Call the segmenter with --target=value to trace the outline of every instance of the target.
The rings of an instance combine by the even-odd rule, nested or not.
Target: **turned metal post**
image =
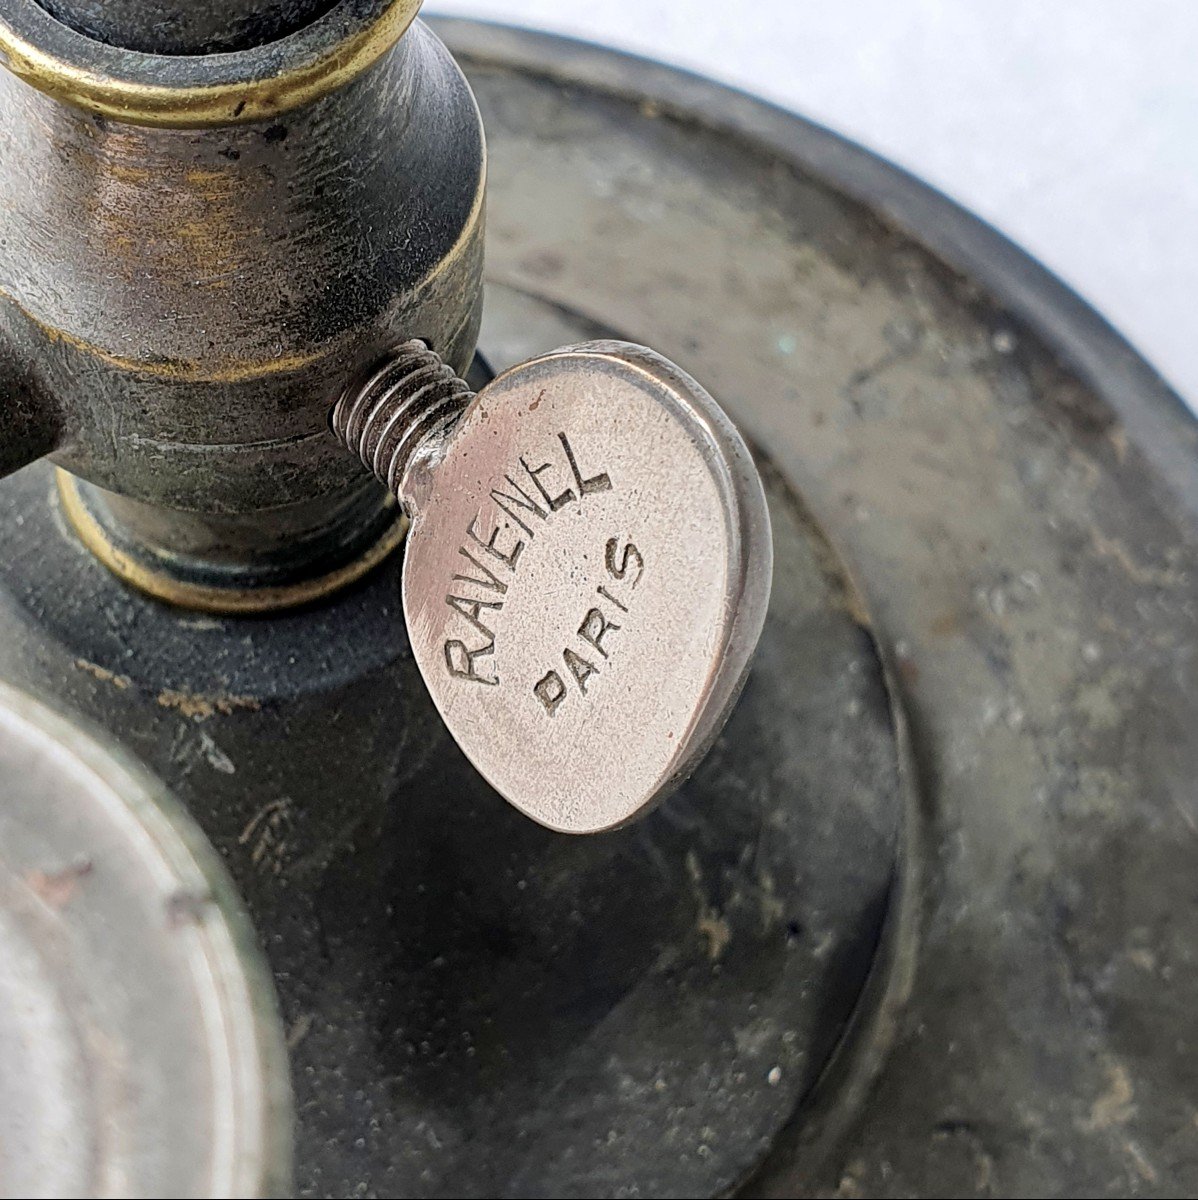
[[[460,374],[471,364],[480,319],[485,155],[480,117],[465,79],[441,43],[415,19],[420,0],[225,0],[203,5],[147,0],[0,0],[0,147],[0,340],[14,383],[0,409],[0,471],[50,452],[59,467],[66,514],[91,550],[129,582],[184,606],[231,611],[260,610],[305,602],[361,575],[399,540],[397,515],[385,492],[340,449],[327,426],[327,412],[347,379],[407,338],[425,339]]]

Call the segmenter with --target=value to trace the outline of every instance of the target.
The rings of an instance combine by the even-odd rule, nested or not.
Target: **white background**
[[[1198,402],[1198,0],[659,0],[429,0],[428,12],[482,17],[585,37],[700,71],[791,107],[905,166],[998,226],[1070,283],[1130,338],[1192,405]]]

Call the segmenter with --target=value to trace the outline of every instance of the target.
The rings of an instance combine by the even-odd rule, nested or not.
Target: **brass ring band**
[[[292,35],[252,49],[212,55],[166,56],[127,50],[93,40],[54,19],[36,0],[0,0],[0,64],[39,90],[92,113],[135,124],[181,128],[193,128],[266,121],[338,89],[373,64],[396,43],[417,16],[422,0],[341,0],[328,13]]]
[[[314,603],[369,574],[403,544],[409,522],[397,512],[396,519],[388,524],[379,537],[356,558],[324,574],[279,585],[233,587],[199,583],[172,575],[166,568],[157,569],[118,546],[82,500],[76,477],[60,468],[55,471],[61,510],[79,539],[104,567],[128,584],[162,602],[178,608],[215,615],[257,615]]]

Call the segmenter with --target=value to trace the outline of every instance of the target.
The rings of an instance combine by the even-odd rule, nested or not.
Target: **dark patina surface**
[[[1195,1022],[1198,835],[1194,584],[1198,466],[1195,422],[1153,372],[1091,310],[996,234],[897,170],[790,116],[658,67],[459,25],[450,32],[483,99],[494,151],[490,276],[580,310],[654,344],[704,380],[797,486],[868,594],[875,634],[895,663],[920,769],[920,820],[907,845],[923,857],[924,924],[913,995],[878,1083],[866,1098],[830,1087],[828,1121],[847,1121],[833,1154],[807,1157],[806,1140],[820,1123],[802,1117],[749,1187],[756,1193],[1117,1195],[1190,1193],[1197,1183]]]
[[[405,646],[394,563],[318,607],[261,620],[202,617],[161,607],[112,580],[60,524],[50,472],[35,467],[0,486],[0,671],[95,717],[151,764],[190,805],[238,877],[271,957],[289,1028],[300,1129],[299,1183],[304,1194],[714,1194],[743,1184],[752,1194],[1186,1195],[1198,1184],[1193,999],[1198,972],[1194,570],[1198,473],[1194,420],[1115,333],[1029,260],[939,196],[822,130],[696,79],[587,48],[479,25],[442,25],[476,86],[490,138],[489,297],[482,344],[499,366],[577,337],[611,334],[652,344],[706,383],[763,452],[778,538],[774,603],[756,668],[733,722],[694,781],[647,824],[593,842],[564,841],[523,822],[477,781],[436,721]]]

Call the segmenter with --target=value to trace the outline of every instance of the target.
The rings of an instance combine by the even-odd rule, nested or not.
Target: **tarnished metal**
[[[926,789],[906,846],[925,858],[925,930],[911,1003],[896,1025],[893,1050],[872,1091],[828,1075],[824,1106],[806,1104],[751,1189],[754,1194],[969,1195],[1178,1195],[1198,1186],[1191,1130],[1198,1061],[1189,1053],[1198,980],[1198,909],[1186,902],[1198,864],[1194,833],[1198,536],[1198,424],[1156,375],[1096,314],[999,235],[893,167],[788,114],[689,77],[596,50],[463,24],[450,30],[488,120],[496,226],[488,247],[491,279],[652,343],[709,382],[749,438],[768,449],[847,558],[874,608],[873,632],[894,662]],[[487,349],[502,335],[512,357],[530,352],[519,324],[491,302]],[[859,1063],[884,1061],[865,1040]]]
[[[53,402],[40,392],[33,378],[34,371],[19,359],[12,349],[0,342],[0,478],[53,451],[60,440],[62,419]]]
[[[338,0],[206,0],[202,3],[163,4],[162,0],[39,0],[42,6],[57,19],[92,38],[116,46],[162,55],[227,53],[274,41],[298,31],[334,7]]]
[[[857,622],[862,602],[787,484],[766,464],[777,579],[755,664],[728,726],[684,786],[642,821],[598,837],[566,838],[526,819],[492,790],[459,750],[424,688],[400,607],[401,554],[361,581],[303,609],[252,618],[202,616],[165,606],[124,585],[83,549],[60,515],[53,471],[40,464],[0,486],[0,675],[55,693],[63,704],[96,718],[165,778],[215,842],[239,883],[274,970],[290,1046],[297,1118],[296,1195],[324,1196],[607,1194],[635,1185],[648,1195],[709,1194],[747,1176],[820,1074],[854,1012],[875,957],[893,894],[907,762],[873,641]],[[521,329],[521,356],[582,332],[499,293],[492,302]],[[503,366],[513,358],[507,338],[492,343]]]
[[[168,604],[203,613],[266,613],[311,603],[364,577],[400,545],[407,525],[393,504],[382,501],[369,489],[361,490],[336,503],[323,499],[275,511],[257,523],[241,518],[169,510],[98,489],[61,470],[56,473],[63,515],[85,547],[121,580]]]
[[[298,1113],[298,1195],[783,1195],[1190,1194],[1198,1184],[1193,1139],[1196,908],[1185,902],[1198,864],[1194,827],[1198,438],[1195,423],[1147,366],[1093,313],[1004,240],[900,172],[792,116],[674,72],[588,48],[466,23],[445,27],[480,97],[493,147],[486,352],[501,369],[567,342],[624,337],[652,343],[712,386],[760,455],[774,529],[776,582],[758,656],[732,722],[691,780],[643,823],[598,838],[560,839],[505,807],[457,751],[422,688],[400,612],[398,555],[355,586],[269,620],[187,615],[125,587],[77,544],[44,464],[0,486],[0,671],[94,717],[170,782],[230,863],[268,948],[288,1026]]]
[[[0,557],[0,671],[97,718],[170,781],[233,866],[270,953],[287,1021],[300,1130],[297,1169],[302,1194],[474,1194],[627,1190],[706,1195],[745,1179],[826,1067],[849,1026],[871,1029],[870,974],[889,1003],[903,991],[913,888],[896,858],[912,787],[904,733],[854,585],[789,484],[764,460],[782,587],[762,633],[765,648],[726,735],[716,736],[764,614],[765,515],[743,448],[687,375],[628,346],[546,356],[521,372],[589,379],[589,391],[638,417],[603,412],[582,389],[525,397],[522,429],[564,414],[610,444],[615,468],[646,468],[646,448],[662,453],[627,525],[676,564],[668,576],[697,608],[705,639],[669,625],[669,595],[653,591],[657,636],[637,651],[647,661],[677,651],[688,678],[629,676],[645,706],[670,701],[679,728],[599,714],[629,749],[623,777],[591,769],[584,806],[571,814],[563,780],[541,819],[588,829],[620,822],[651,800],[715,738],[712,752],[678,793],[634,829],[564,840],[510,812],[464,759],[420,685],[417,656],[399,613],[399,563],[387,560],[352,588],[301,592],[370,519],[357,505],[370,491],[329,482],[349,465],[326,430],[307,434],[318,380],[341,382],[403,336],[420,336],[458,372],[476,324],[483,163],[469,94],[417,25],[372,72],[269,125],[205,130],[206,117],[141,105],[132,124],[97,122],[17,83],[12,94],[39,116],[16,131],[45,157],[37,130],[62,123],[103,150],[72,141],[54,191],[100,206],[100,230],[117,248],[113,284],[77,241],[78,271],[16,274],[23,287],[120,336],[121,349],[59,330],[28,305],[7,308],[14,347],[67,418],[58,459],[89,478],[57,486],[48,466],[18,474],[1,492],[7,555]],[[235,161],[260,188],[242,191],[176,253],[157,208],[219,200],[206,177],[165,158],[166,193],[127,169],[154,147]],[[279,244],[263,255],[261,214],[279,206],[278,171],[302,187],[308,146],[337,195],[313,222],[284,220]],[[347,121],[359,101],[360,134],[387,160],[387,114],[402,113],[401,151],[426,150],[411,179],[368,174],[360,210],[346,207],[371,158]],[[255,289],[229,289],[218,342],[183,278],[207,290],[223,247]],[[369,302],[390,259],[429,274],[428,292],[378,313]],[[670,488],[682,523],[693,499],[696,529],[716,551],[708,560],[668,544]],[[310,603],[264,621],[229,614],[272,590]],[[147,203],[126,230],[156,235],[122,250],[108,196]],[[551,308],[519,303],[522,337],[537,339],[556,323]],[[440,78],[458,106],[421,108],[411,97]],[[533,349],[617,334],[570,319],[570,333]],[[37,214],[33,190],[15,184],[16,229]],[[161,605],[123,582],[218,613],[207,617]],[[543,631],[527,607],[519,626],[530,650]],[[503,784],[535,809],[509,757]],[[339,335],[308,354],[300,338],[325,336],[332,321]],[[231,216],[236,243],[204,240]],[[323,290],[309,290],[311,264],[330,266]],[[454,724],[476,757],[487,745],[459,721]],[[130,263],[150,274],[137,308]],[[265,388],[291,372],[297,389],[281,396]],[[551,549],[580,553],[562,526]],[[462,447],[486,435],[465,418]],[[85,161],[100,189],[66,167]],[[301,348],[280,358],[265,336]],[[526,779],[548,779],[544,753]],[[207,603],[215,585],[237,603]],[[424,74],[400,70],[418,52]],[[332,151],[320,131],[350,144]]]
[[[395,493],[411,519],[403,576],[403,600],[410,641],[425,682],[457,743],[493,787],[525,814],[558,832],[591,833],[620,826],[649,809],[691,772],[720,730],[739,691],[764,621],[772,571],[769,520],[760,480],[741,438],[711,397],[679,368],[645,348],[620,342],[591,342],[555,351],[512,367],[475,396],[420,342],[401,347],[362,387],[348,390],[332,411],[333,429]]]
[[[372,547],[393,539],[385,495],[348,460],[327,433],[326,410],[346,379],[397,341],[415,335],[429,340],[458,371],[472,360],[481,300],[484,151],[478,112],[460,71],[426,27],[416,24],[372,66],[319,100],[215,128],[157,127],[98,117],[0,71],[0,345],[47,403],[36,410],[39,438],[22,436],[23,404],[0,407],[7,469],[53,445],[55,462],[112,497],[80,488],[80,501],[113,549],[111,563],[131,545],[134,559],[153,562],[180,596],[227,587],[234,611],[249,587],[291,602],[323,579],[350,577]],[[341,4],[322,19],[335,35],[342,19],[390,21],[395,5]],[[200,74],[252,69],[249,51],[185,59]],[[175,89],[166,58],[110,47],[109,51]],[[0,0],[0,20],[16,20],[34,0]],[[297,56],[302,49],[285,38],[276,53]]]
[[[273,994],[232,882],[200,833],[158,782],[41,705],[0,685],[0,1137],[0,1192],[7,1196],[248,1197],[289,1194],[292,1144],[284,1049]]]
[[[221,0],[230,7],[181,3],[104,2],[92,18],[108,36],[100,41],[55,18],[39,0],[5,0],[0,7],[0,62],[11,72],[51,96],[94,115],[121,122],[175,128],[239,125],[270,121],[330,95],[354,81],[388,54],[416,16],[422,0],[340,0],[286,37],[269,38],[270,25],[220,28],[226,16],[236,21],[236,0]],[[289,18],[286,6],[257,5],[268,22],[300,18],[293,2]],[[181,45],[176,54],[146,48],[161,39]],[[205,31],[217,41],[204,47],[196,44]],[[151,9],[160,9],[160,21],[153,26]],[[241,45],[221,46],[222,35]],[[87,20],[82,4],[71,11]],[[78,0],[64,0],[64,9]]]

